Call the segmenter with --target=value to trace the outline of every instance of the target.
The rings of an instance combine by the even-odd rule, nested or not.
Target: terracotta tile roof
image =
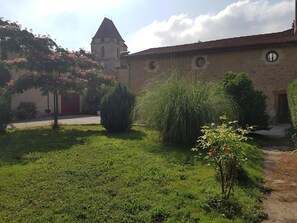
[[[92,39],[110,38],[113,38],[124,42],[124,41],[121,36],[116,27],[112,21],[113,20],[107,19],[109,18],[104,18],[104,19],[101,24],[95,35]]]
[[[188,52],[199,51],[203,52],[212,51],[221,51],[226,50],[246,48],[257,47],[282,44],[295,43],[297,44],[297,33],[295,36],[293,29],[291,29],[281,32],[266,34],[255,35],[239,37],[224,39],[216,40],[212,41],[200,42],[189,44],[179,45],[166,47],[154,48],[149,49],[128,55],[128,57],[146,56],[154,55],[169,54],[175,53],[175,54]]]

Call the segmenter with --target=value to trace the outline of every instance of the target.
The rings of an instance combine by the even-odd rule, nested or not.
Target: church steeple
[[[124,41],[121,36],[114,24],[113,21],[105,17],[99,28],[96,33],[94,37],[93,36],[93,40],[95,39],[108,38],[112,38],[121,41],[125,42]]]
[[[109,18],[104,18],[101,24],[96,33],[92,39],[91,46],[91,51],[96,57],[98,59],[103,62],[105,71],[110,71],[114,72],[118,71],[115,68],[120,66],[120,52],[127,51],[127,47],[125,44],[125,42],[118,31],[112,20],[108,19]]]

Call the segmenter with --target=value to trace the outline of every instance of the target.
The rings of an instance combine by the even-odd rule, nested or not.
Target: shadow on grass
[[[287,137],[278,137],[280,138],[273,137],[269,137],[257,134],[250,134],[249,136],[253,138],[259,146],[264,147],[282,146],[287,147],[294,147],[294,145],[291,139]]]
[[[106,130],[102,130],[100,133],[105,136],[112,139],[130,140],[142,140],[146,135],[147,134],[142,131],[138,130],[131,129],[133,130],[131,130],[124,132],[109,132]]]
[[[44,128],[38,128],[34,129],[30,129],[18,130],[2,136],[0,136],[0,166],[17,164],[28,163],[28,159],[25,158],[26,155],[32,153],[47,153],[52,151],[65,150],[69,149],[73,146],[77,145],[81,145],[85,143],[88,137],[96,134],[100,134],[100,131],[94,130],[81,131],[74,129],[63,129],[59,131],[53,131],[52,129]]]

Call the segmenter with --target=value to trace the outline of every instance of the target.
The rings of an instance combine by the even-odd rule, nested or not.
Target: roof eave
[[[182,54],[183,55],[187,54],[187,55],[191,54],[204,53],[208,53],[223,52],[240,50],[245,49],[254,49],[268,47],[272,47],[290,45],[297,45],[297,40],[293,41],[275,43],[271,43],[251,44],[239,46],[223,47],[219,47],[200,49],[194,49],[177,51],[165,52],[155,53],[139,54],[135,53],[134,55],[132,54],[126,56],[124,56],[129,58],[146,57],[161,57],[165,55],[178,55]]]

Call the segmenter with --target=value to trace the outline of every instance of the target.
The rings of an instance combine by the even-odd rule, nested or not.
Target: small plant
[[[133,93],[129,92],[127,88],[122,84],[118,83],[115,87],[112,88],[102,100],[101,111],[101,123],[109,132],[116,131],[125,131],[130,129],[132,125],[131,113],[134,107],[135,101],[135,96]]]
[[[246,157],[244,151],[243,151],[241,142],[247,140],[246,133],[247,135],[248,131],[237,127],[237,121],[227,121],[226,117],[221,117],[222,124],[217,126],[213,123],[208,126],[203,126],[201,130],[203,134],[202,136],[198,138],[196,148],[191,149],[194,151],[201,151],[200,155],[210,164],[214,167],[219,176],[221,187],[222,203],[229,199],[232,191],[233,191],[236,181],[237,170],[241,169],[244,161],[246,161]]]
[[[18,120],[22,120],[35,119],[37,114],[37,108],[35,103],[33,102],[21,102],[17,108],[15,113],[16,117]]]

